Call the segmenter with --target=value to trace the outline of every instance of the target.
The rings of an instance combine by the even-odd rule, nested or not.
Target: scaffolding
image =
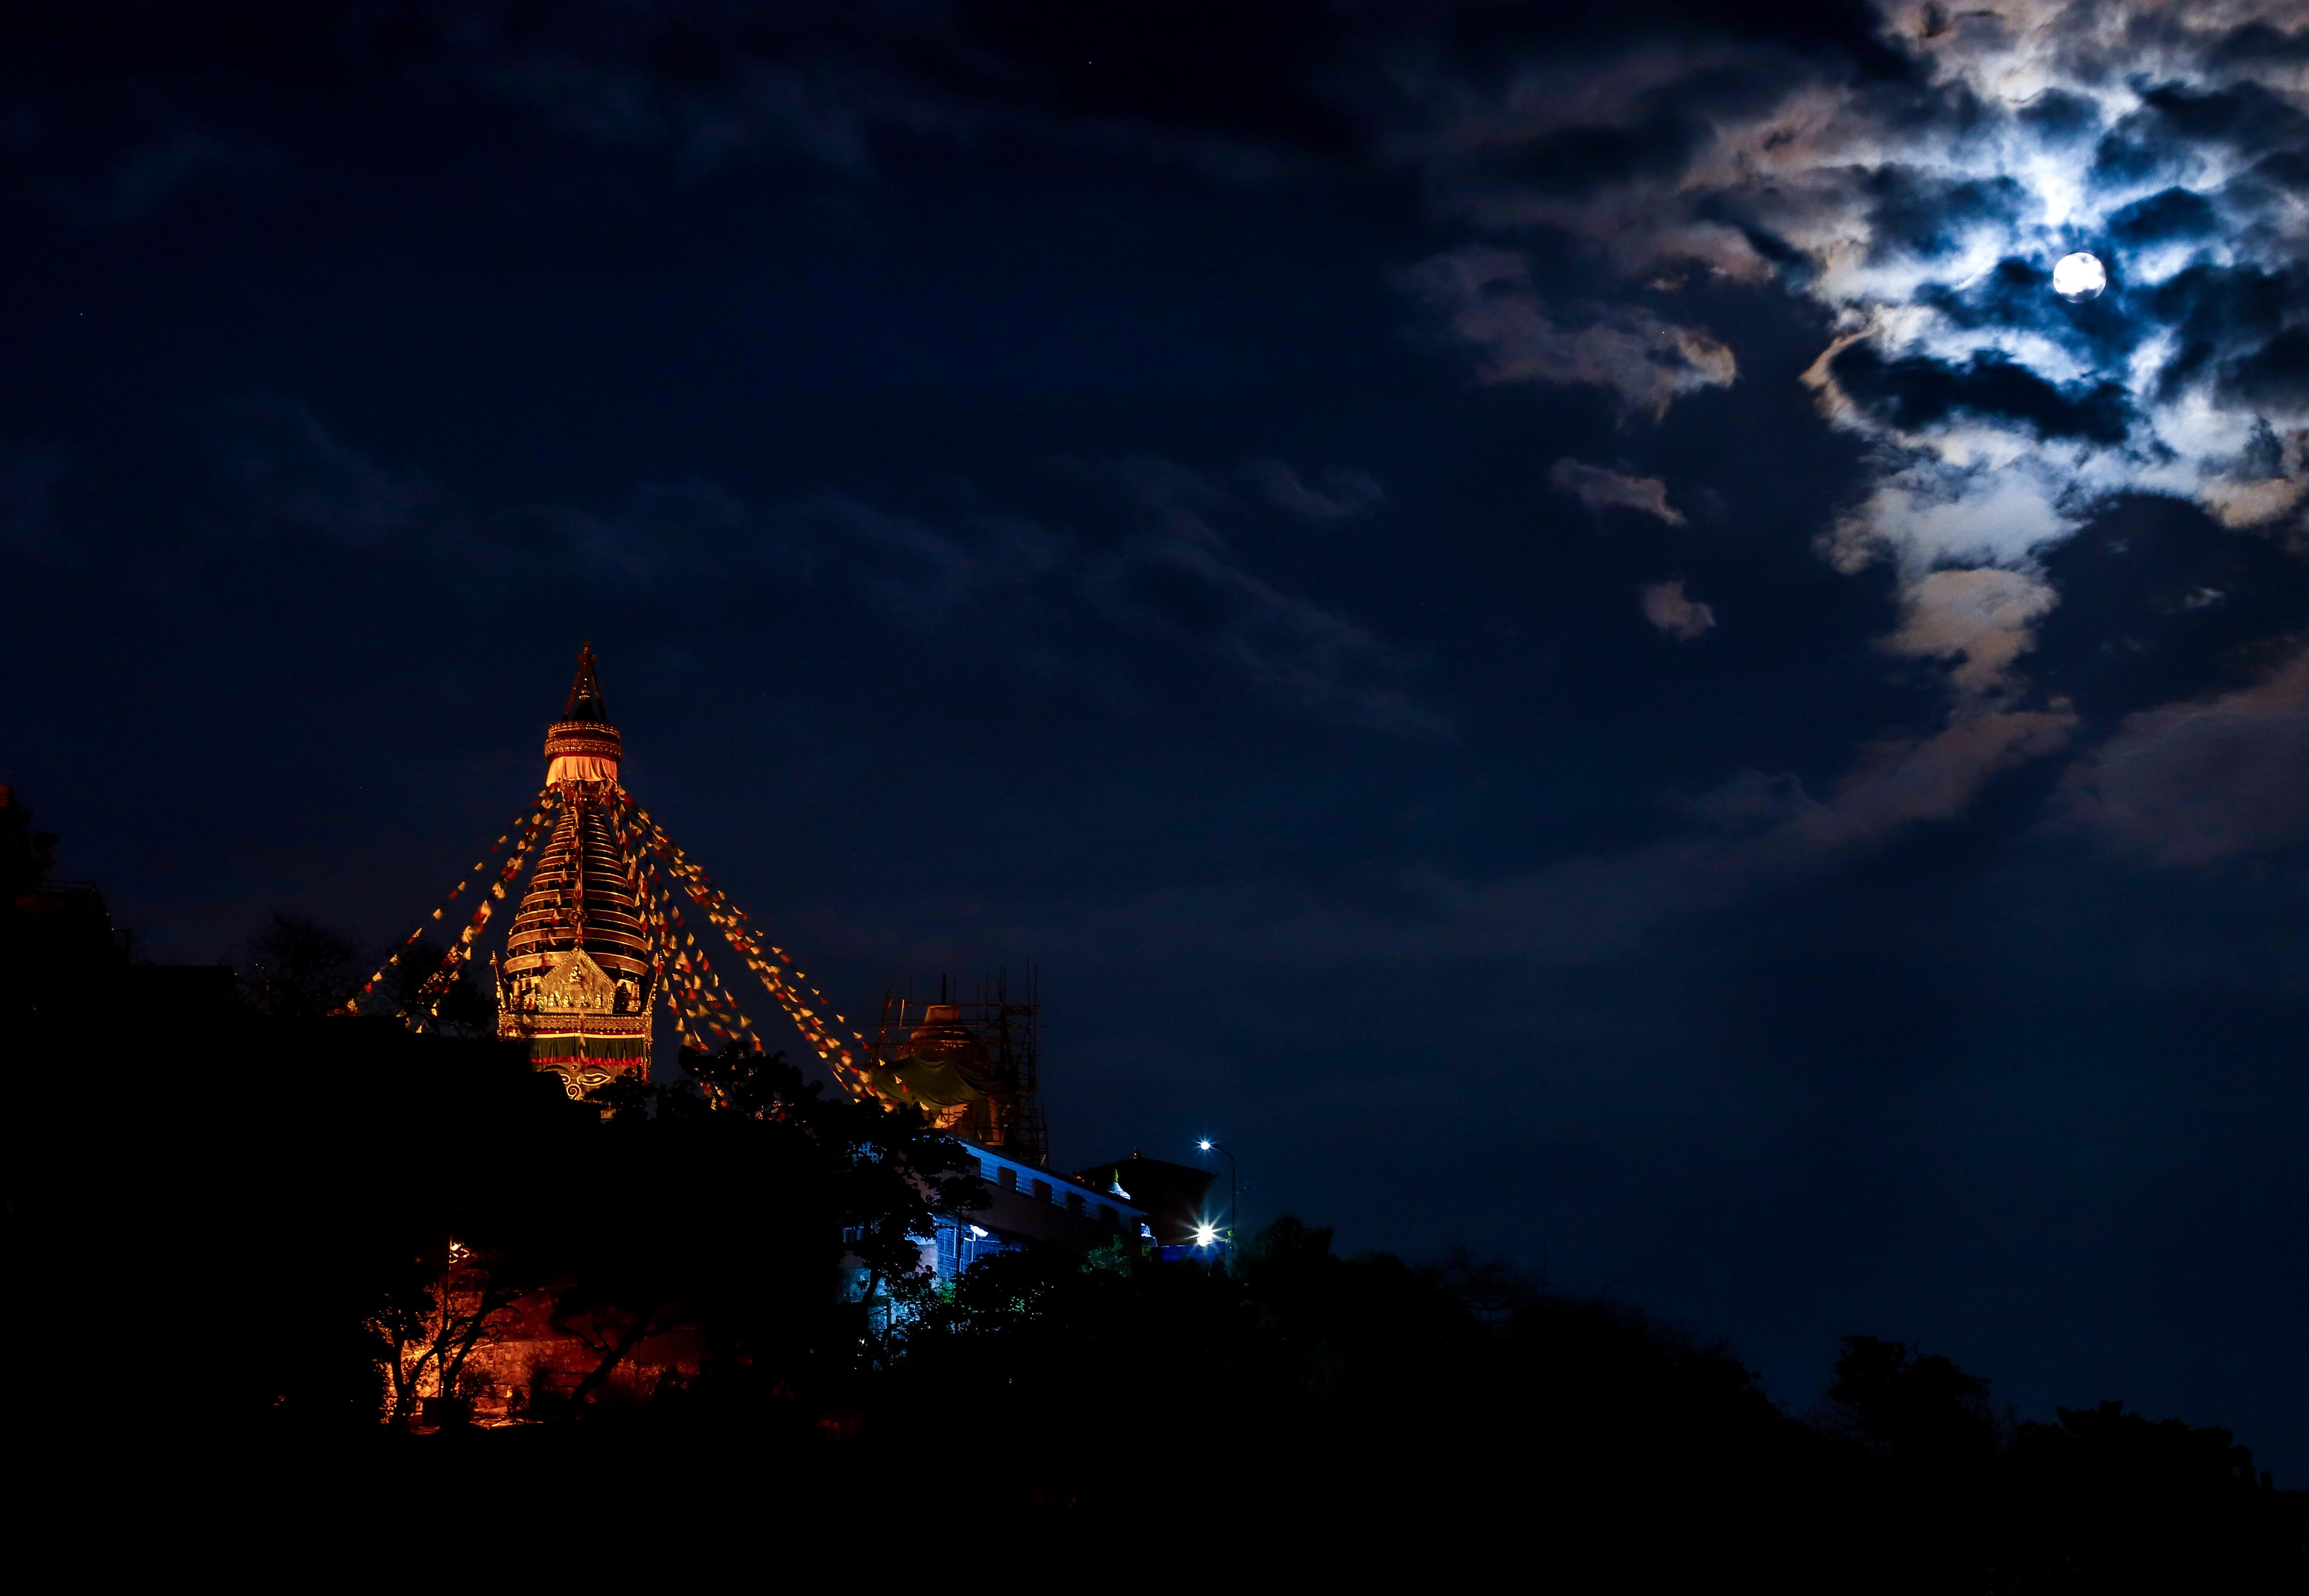
[[[982,1049],[991,1085],[966,1119],[953,1127],[960,1134],[1022,1162],[1045,1167],[1049,1154],[1047,1128],[1039,1096],[1038,1066],[1039,979],[1030,965],[1022,973],[1023,1001],[1012,996],[1006,965],[990,979],[979,979],[973,996],[963,997],[944,975],[939,978],[937,999],[913,996],[895,978],[886,986],[874,1050],[876,1058],[889,1059],[921,1028],[934,1025],[963,1031]]]

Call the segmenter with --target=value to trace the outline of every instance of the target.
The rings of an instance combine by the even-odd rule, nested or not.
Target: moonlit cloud
[[[1888,651],[1950,661],[1951,683],[1967,694],[1989,694],[2006,684],[2008,669],[2030,639],[2030,624],[2053,606],[2056,596],[2045,583],[2029,574],[1992,566],[1932,571],[1906,588],[1903,624],[1882,642]]]
[[[1567,458],[1558,460],[1551,469],[1549,481],[1557,491],[1570,494],[1592,509],[1616,507],[1638,510],[1677,527],[1686,524],[1686,518],[1667,502],[1665,483],[1658,479],[1636,477]]]
[[[2309,655],[2296,659],[2264,683],[2203,701],[2165,706],[2128,717],[2116,734],[2066,775],[2058,813],[2121,849],[2167,865],[2200,864],[2244,852],[2296,843],[2309,834],[2309,815],[2299,799],[2309,781]]]
[[[1695,640],[1717,624],[1711,606],[1693,600],[1686,593],[1684,581],[1680,578],[1647,585],[1639,590],[1639,604],[1646,619],[1664,634],[1685,641]]]
[[[1677,398],[1705,388],[1730,384],[1738,372],[1729,347],[1705,332],[1664,321],[1647,308],[1592,306],[1550,308],[1528,290],[1529,267],[1517,254],[1484,247],[1471,247],[1423,263],[1408,275],[1411,285],[1446,319],[1453,333],[1485,352],[1477,372],[1483,382],[1593,385],[1613,393],[1624,410],[1659,419]]]
[[[2296,6],[2250,1],[2178,8],[2029,0],[1971,10],[1889,0],[1878,9],[1880,60],[1799,60],[1771,47],[1663,50],[1503,66],[1489,83],[1405,69],[1403,159],[1421,168],[1436,203],[1496,237],[1427,262],[1415,286],[1481,355],[1486,381],[1590,382],[1613,390],[1623,415],[1661,416],[1680,395],[1741,378],[1729,350],[1676,296],[1709,280],[1784,287],[1816,305],[1830,333],[1804,378],[1826,422],[1865,444],[1873,479],[1823,532],[1821,550],[1844,571],[1889,561],[1898,579],[1903,618],[1883,647],[1947,669],[1951,733],[2019,703],[2036,625],[2060,601],[2039,561],[2119,496],[2149,494],[2192,501],[2228,526],[2297,531],[2309,487],[2309,39]],[[1605,312],[1544,301],[1512,243],[1536,229],[1571,239],[1621,285],[1621,300]],[[2055,702],[2026,730],[1985,720],[1933,757],[2001,763],[2061,745],[2073,718]],[[2080,249],[2106,263],[2108,291],[2078,303],[2052,292],[2053,263]]]

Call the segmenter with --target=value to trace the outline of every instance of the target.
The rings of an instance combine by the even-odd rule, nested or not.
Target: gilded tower
[[[513,924],[497,979],[500,1036],[526,1042],[535,1066],[558,1074],[573,1098],[624,1073],[647,1074],[652,1052],[653,945],[636,850],[626,833],[624,792],[618,781],[622,738],[607,714],[589,642],[584,650],[565,712],[546,735],[547,783],[558,803],[558,814]]]

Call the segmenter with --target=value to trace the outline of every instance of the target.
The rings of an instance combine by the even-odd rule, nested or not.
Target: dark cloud
[[[2297,414],[2309,410],[2309,328],[2290,327],[2274,336],[2258,349],[2227,362],[2220,378],[2224,391],[2246,403],[2281,414]]]
[[[2309,116],[2261,85],[2248,81],[2207,91],[2173,82],[2146,89],[2141,93],[2144,110],[2135,116],[2180,142],[2228,144],[2257,156],[2275,146],[2299,146],[2309,140]]]
[[[1319,474],[1319,486],[1310,482],[1297,470],[1278,460],[1255,463],[1250,470],[1275,506],[1298,515],[1319,521],[1346,519],[1368,513],[1384,503],[1386,496],[1381,484],[1362,472],[1336,470]]]
[[[2309,28],[2281,29],[2266,21],[2258,19],[2238,24],[2223,35],[2208,57],[2212,65],[2224,65],[2267,63],[2288,64],[2309,61]]]
[[[1963,365],[1947,364],[1926,356],[1913,355],[1889,361],[1869,345],[1855,343],[1839,352],[1829,365],[1839,386],[1857,404],[1891,427],[1914,433],[1944,422],[1959,413],[2019,423],[2039,438],[2079,438],[2103,444],[2122,443],[2128,431],[2130,409],[2123,385],[2114,381],[2061,387],[1999,351],[1979,351]]]
[[[1916,297],[1957,327],[1968,330],[1992,326],[2040,328],[2055,326],[2057,313],[2048,309],[2051,272],[2046,265],[2007,256],[1971,282],[1960,285],[1933,281],[1921,286]]]
[[[2147,709],[2163,696],[2187,701],[2245,687],[2269,672],[2309,625],[2309,567],[2272,538],[2225,527],[2193,504],[2146,495],[2117,501],[2045,556],[2045,574],[2062,600],[2040,624],[2034,651],[2022,665],[2046,690],[2069,699],[2097,726]]]
[[[318,532],[355,548],[369,547],[419,531],[438,514],[438,496],[418,472],[394,472],[340,443],[304,404],[283,396],[259,394],[236,397],[219,405],[212,417],[211,439],[223,476],[262,520]]]
[[[1483,163],[1480,179],[1546,195],[1578,196],[1618,185],[1673,178],[1713,141],[1719,117],[1752,115],[1774,104],[1805,74],[1794,63],[1738,60],[1681,73],[1645,89],[1628,104],[1613,108],[1624,118],[1604,124],[1574,124],[1539,130],[1524,138],[1501,138],[1493,144]]]
[[[2184,188],[2170,187],[2115,211],[2108,220],[2109,234],[2121,243],[2134,246],[2202,237],[2215,230],[2218,220],[2213,203],[2207,196]]]
[[[2038,136],[2054,142],[2080,142],[2100,129],[2103,117],[2098,101],[2083,94],[2055,88],[2043,91],[2021,104],[2014,112],[2017,120]]]
[[[1898,254],[1927,259],[1945,256],[1961,247],[1967,236],[1983,223],[2010,224],[2033,203],[2024,185],[2011,176],[1955,178],[1900,165],[1886,165],[1868,173],[1864,182],[1871,250],[1880,260]]]
[[[392,24],[369,30],[429,70],[453,72],[540,110],[573,135],[670,150],[693,171],[756,151],[791,151],[852,172],[870,168],[878,138],[929,133],[971,136],[995,129],[1027,130],[1182,158],[1224,175],[1258,177],[1292,168],[1350,161],[1366,150],[1369,127],[1326,88],[1347,41],[1389,20],[1315,0],[1252,10],[1219,4],[1160,5],[1129,3],[1083,10],[1019,0],[765,7],[702,1],[647,8],[599,3],[539,10],[512,4],[410,4],[393,8]]]
[[[22,554],[56,556],[59,552],[52,513],[53,495],[67,464],[60,451],[35,444],[15,446],[0,442],[0,541]]]
[[[499,597],[542,576],[605,576],[667,591],[699,582],[789,585],[840,605],[863,600],[877,621],[928,634],[994,622],[1059,654],[1116,669],[1113,639],[1131,635],[1199,659],[1270,705],[1341,724],[1417,738],[1449,735],[1449,721],[1409,692],[1410,655],[1332,608],[1280,588],[1245,567],[1214,521],[1246,507],[1214,478],[1156,457],[1056,464],[1054,479],[1092,496],[1073,509],[1053,503],[1054,521],[987,504],[930,516],[902,513],[843,492],[821,492],[761,512],[710,480],[638,487],[612,510],[540,504],[488,510],[431,483],[421,472],[392,470],[338,440],[303,403],[259,394],[221,405],[210,427],[221,470],[258,530],[315,534],[351,550],[454,570],[465,584]],[[1334,500],[1305,489],[1270,498],[1292,514],[1346,515],[1376,503],[1377,485],[1357,472],[1333,475]]]
[[[159,143],[134,151],[125,158],[113,178],[108,193],[95,211],[108,220],[125,221],[143,215],[173,194],[205,173],[236,164],[240,156],[229,144],[209,134],[187,129],[177,131]]]
[[[2248,81],[2206,87],[2172,81],[2141,87],[2140,108],[2115,121],[2096,149],[2092,175],[2097,183],[2116,187],[2149,182],[2162,176],[2186,181],[2206,149],[2236,152],[2256,160],[2275,150],[2297,149],[2309,141],[2309,117],[2261,84]]]
[[[1074,466],[1068,474],[1095,487],[1120,492],[1132,508],[1132,529],[1115,539],[1100,539],[1068,561],[1065,580],[1082,599],[1116,623],[1200,654],[1233,673],[1270,702],[1332,720],[1395,735],[1423,738],[1449,735],[1449,720],[1408,693],[1409,657],[1344,614],[1277,588],[1244,567],[1209,517],[1233,502],[1213,479],[1164,460],[1137,459]]]
[[[2280,188],[2296,190],[2309,187],[2309,153],[2296,151],[2272,153],[2259,160],[2248,170],[2252,178]]]
[[[2151,312],[2174,337],[2174,352],[2158,373],[2161,392],[2175,394],[2202,375],[2214,375],[2226,385],[2234,383],[2238,366],[2285,332],[2288,322],[2300,314],[2302,285],[2309,277],[2299,267],[2266,268],[2258,264],[2218,265],[2208,263],[2191,265],[2153,290]]]

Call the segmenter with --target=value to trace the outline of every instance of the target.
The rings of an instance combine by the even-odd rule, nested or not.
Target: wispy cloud
[[[1570,494],[1591,509],[1627,508],[1650,514],[1673,526],[1686,525],[1686,517],[1668,504],[1665,483],[1659,479],[1637,477],[1566,458],[1558,460],[1551,469],[1549,481],[1557,491]]]
[[[221,473],[255,530],[314,536],[367,556],[393,552],[456,570],[469,586],[496,591],[541,574],[578,575],[644,584],[791,582],[870,606],[880,624],[920,632],[967,623],[1033,633],[1044,647],[1103,656],[1118,638],[1135,638],[1224,669],[1262,702],[1313,718],[1405,738],[1449,737],[1449,720],[1412,692],[1413,658],[1361,622],[1310,595],[1286,591],[1251,568],[1220,524],[1255,511],[1215,477],[1156,456],[1059,462],[1057,478],[1092,504],[1055,516],[988,504],[923,515],[829,489],[757,508],[709,480],[642,486],[614,509],[551,505],[485,510],[412,467],[389,468],[342,441],[303,403],[277,395],[250,395],[218,407],[209,436]],[[1327,476],[1326,513],[1343,515],[1367,478]]]
[[[1340,520],[1367,514],[1386,501],[1382,486],[1368,474],[1338,469],[1321,474],[1319,487],[1310,483],[1298,470],[1281,461],[1270,460],[1253,463],[1250,472],[1276,508],[1313,520]]]
[[[338,441],[307,407],[295,400],[270,393],[238,396],[217,406],[210,417],[210,442],[222,474],[261,521],[310,531],[352,548],[367,548],[437,528],[457,511],[419,471],[391,470]]]
[[[1453,334],[1483,351],[1477,375],[1484,382],[1596,386],[1613,393],[1622,410],[1660,419],[1677,398],[1708,387],[1728,385],[1737,377],[1737,363],[1729,347],[1702,330],[1665,321],[1643,306],[1586,305],[1551,309],[1530,289],[1529,263],[1518,254],[1489,246],[1472,246],[1424,262],[1406,273],[1406,283],[1445,319]]]
[[[982,507],[938,520],[895,515],[843,496],[822,496],[770,517],[783,538],[801,544],[826,581],[861,583],[885,609],[919,623],[989,606],[1030,621],[1048,635],[1076,633],[1085,617],[1096,630],[1152,643],[1224,669],[1266,703],[1319,719],[1405,738],[1449,737],[1449,720],[1411,692],[1412,658],[1362,623],[1307,594],[1287,591],[1250,568],[1220,523],[1247,510],[1217,478],[1157,456],[1059,462],[1057,477],[1104,508],[1049,515]]]

